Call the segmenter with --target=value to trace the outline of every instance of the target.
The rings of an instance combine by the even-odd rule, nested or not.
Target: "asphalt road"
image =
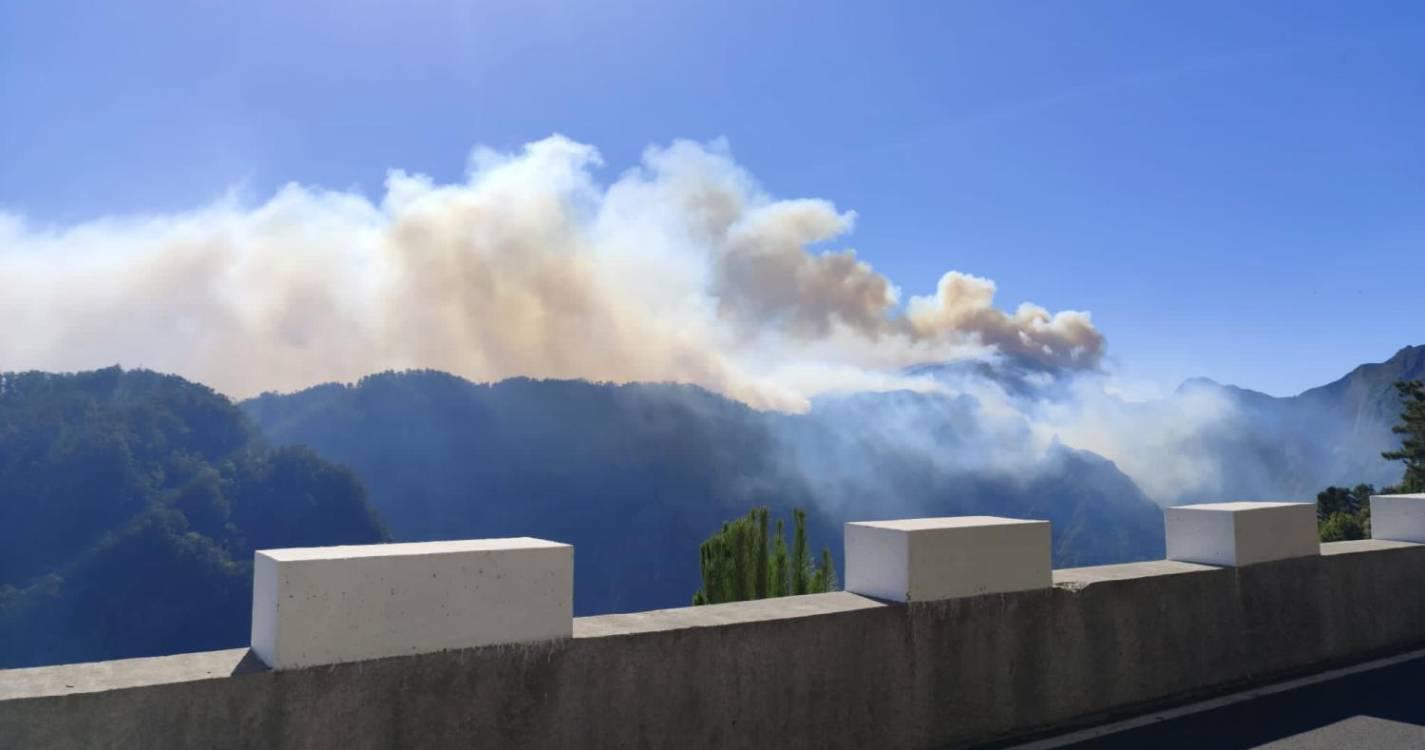
[[[1165,750],[1181,748],[1300,750],[1425,750],[1425,656],[1411,660],[1173,718],[1087,740],[1061,744],[1053,738],[1030,745],[1037,748],[1057,747],[1085,750]]]

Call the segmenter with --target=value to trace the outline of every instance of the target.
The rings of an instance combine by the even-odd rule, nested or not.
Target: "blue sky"
[[[106,215],[192,208],[237,188],[257,200],[287,181],[377,193],[389,166],[457,179],[474,144],[508,148],[558,132],[601,148],[609,179],[635,162],[645,145],[726,136],[737,159],[779,197],[824,197],[859,215],[848,244],[910,294],[929,294],[942,271],[955,269],[995,279],[1002,307],[1029,300],[1053,309],[1087,309],[1108,338],[1111,365],[1130,378],[1172,385],[1200,374],[1277,394],[1293,393],[1425,339],[1425,306],[1406,287],[1425,278],[1425,11],[1421,3],[736,3],[374,2],[90,2],[0,0],[0,207],[43,227]]]

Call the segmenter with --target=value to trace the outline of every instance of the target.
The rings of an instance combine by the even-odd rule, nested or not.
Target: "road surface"
[[[1337,676],[1324,675],[1261,688],[1183,708],[1166,710],[1134,719],[1013,746],[1025,750],[1073,749],[1078,750],[1174,750],[1181,748],[1296,750],[1425,750],[1425,651],[1406,656],[1382,661],[1384,665]]]

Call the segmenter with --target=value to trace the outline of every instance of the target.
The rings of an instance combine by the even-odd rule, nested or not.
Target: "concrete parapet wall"
[[[1321,554],[1231,569],[1164,561],[1053,571],[1054,588],[904,605],[840,593],[573,620],[574,638],[564,641],[473,649],[272,672],[243,650],[0,672],[0,747],[426,748],[659,747],[944,747],[1027,733],[1117,711],[1419,646],[1425,638],[1425,546],[1371,540],[1321,545]]]

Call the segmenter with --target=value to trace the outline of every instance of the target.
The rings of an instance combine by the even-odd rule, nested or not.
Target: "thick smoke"
[[[103,219],[57,229],[29,225],[19,217],[0,214],[0,369],[80,370],[117,363],[177,373],[236,397],[357,378],[384,369],[438,368],[479,381],[523,376],[621,382],[671,381],[695,384],[761,408],[804,411],[814,396],[835,392],[909,390],[972,398],[982,440],[957,449],[955,461],[1011,461],[1060,441],[1101,452],[1153,489],[1203,477],[1207,470],[1178,448],[1217,407],[1148,415],[1104,394],[1098,374],[1106,343],[1085,312],[1050,312],[1028,303],[1008,313],[995,306],[994,282],[951,270],[929,294],[902,301],[898,288],[849,248],[820,249],[847,236],[856,217],[820,199],[775,200],[733,161],[725,145],[682,142],[646,151],[641,164],[605,184],[595,178],[602,161],[594,148],[555,135],[511,155],[477,149],[464,182],[440,185],[428,177],[392,171],[377,202],[357,193],[288,185],[256,207],[228,199],[187,213]],[[1023,363],[1046,383],[1080,383],[1052,398],[1008,392],[990,376],[907,374],[913,364],[975,360]],[[932,439],[916,439],[927,455],[942,451]]]
[[[977,338],[1003,353],[1064,368],[1075,369],[1097,366],[1104,347],[1104,338],[1093,326],[1088,314],[1074,311],[1051,314],[1041,306],[1025,303],[1009,316],[992,305],[996,288],[993,281],[952,271],[942,276],[934,297],[916,297],[911,300],[907,319],[911,330],[920,336],[941,337],[961,331],[974,331]]]
[[[381,200],[289,184],[261,206],[245,207],[229,200],[184,214],[106,219],[58,229],[32,228],[13,216],[0,223],[0,314],[8,325],[0,344],[0,366],[15,368],[80,369],[118,362],[180,373],[234,396],[353,378],[380,368],[432,367],[483,380],[519,375],[617,381],[676,381],[696,384],[758,406],[797,409],[823,389],[906,386],[904,379],[884,374],[904,365],[996,351],[1030,357],[1058,367],[1090,369],[1099,363],[1104,341],[1083,313],[1049,314],[1029,304],[1008,315],[992,307],[993,283],[961,274],[947,274],[932,297],[914,298],[902,316],[895,287],[849,249],[813,253],[810,246],[844,237],[855,218],[820,200],[773,200],[731,159],[725,147],[681,142],[647,151],[642,164],[604,187],[594,180],[600,157],[593,148],[556,136],[509,155],[477,150],[466,182],[446,185],[398,171],[389,174]]]

